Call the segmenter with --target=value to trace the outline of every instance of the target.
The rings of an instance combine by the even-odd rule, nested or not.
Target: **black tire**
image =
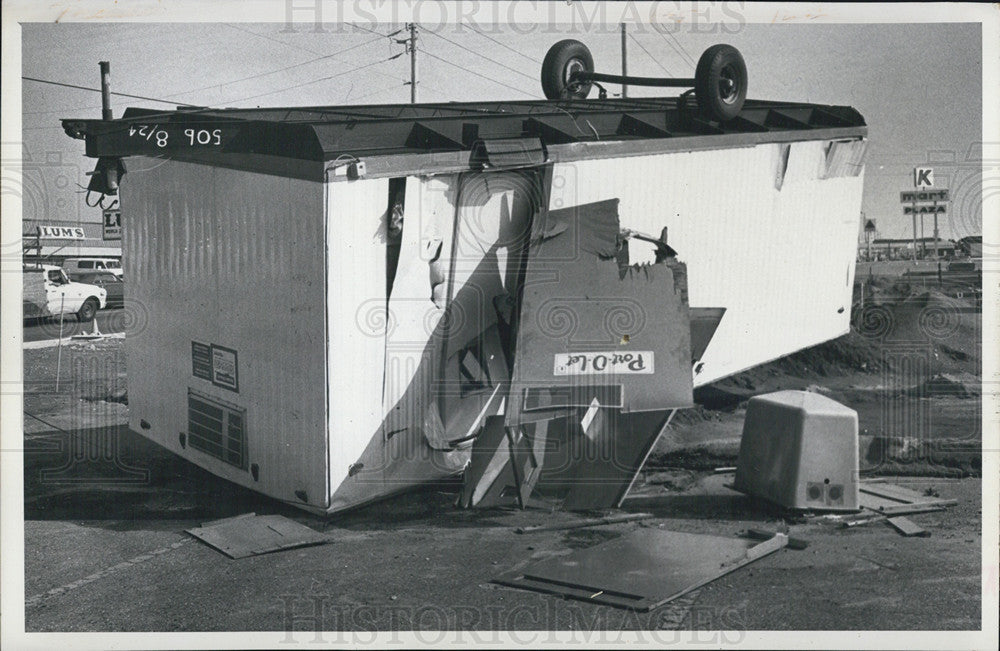
[[[558,42],[549,49],[542,64],[541,81],[543,91],[547,99],[585,99],[591,90],[591,83],[569,85],[570,74],[577,70],[593,72],[594,68],[593,59],[589,48],[579,41],[572,39],[567,39]]]
[[[94,298],[92,297],[85,300],[83,304],[77,313],[77,320],[82,323],[88,322],[94,319],[99,308],[99,302]]]
[[[698,61],[695,76],[695,93],[698,105],[701,111],[713,119],[722,122],[735,118],[743,107],[747,94],[748,75],[746,65],[739,51],[730,45],[718,44],[706,49]]]

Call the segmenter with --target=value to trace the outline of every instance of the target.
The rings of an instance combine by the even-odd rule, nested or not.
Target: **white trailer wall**
[[[727,311],[704,356],[702,371],[694,378],[697,386],[847,333],[849,327],[855,254],[862,194],[864,140],[844,144],[850,155],[827,156],[828,141],[765,144],[744,148],[672,153],[605,160],[590,160],[555,164],[549,207],[555,209],[619,197],[621,225],[658,236],[663,225],[669,228],[668,242],[688,266],[689,300],[692,307],[727,307]]]
[[[126,335],[130,428],[215,474],[274,497],[303,504],[299,491],[313,508],[325,508],[328,498],[327,471],[324,187],[322,183],[167,160],[132,158],[121,184],[126,309],[131,318]],[[245,409],[249,463],[259,466],[258,482],[248,472],[195,449],[180,447],[179,434],[188,431],[188,388]],[[237,351],[239,392],[219,387],[192,374],[192,341],[225,346]]]
[[[329,377],[331,437],[330,460],[331,512],[346,509],[460,471],[468,458],[468,450],[435,450],[428,442],[444,437],[434,394],[442,341],[433,337],[444,314],[445,290],[451,270],[451,251],[456,211],[457,174],[437,177],[410,177],[406,179],[404,220],[400,254],[391,300],[386,302],[386,249],[385,232],[390,185],[387,179],[330,183],[327,188],[330,219],[330,373]],[[344,278],[350,278],[351,286],[343,288]]]

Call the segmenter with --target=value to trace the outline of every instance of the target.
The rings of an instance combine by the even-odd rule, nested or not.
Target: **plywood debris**
[[[188,533],[232,558],[237,559],[291,548],[322,544],[330,541],[329,537],[310,528],[279,515],[256,516],[253,512],[231,518],[205,523],[201,527],[186,530]]]
[[[866,481],[861,483],[859,487],[859,505],[865,509],[888,515],[899,515],[939,510],[956,505],[958,500],[931,497],[893,484]]]
[[[901,516],[899,517],[891,517],[886,520],[904,536],[909,537],[913,536],[920,537],[928,537],[932,534],[907,518]]]

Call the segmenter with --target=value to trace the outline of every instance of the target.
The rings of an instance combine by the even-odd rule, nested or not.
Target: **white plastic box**
[[[789,390],[754,397],[748,402],[734,484],[735,489],[788,508],[839,511],[858,511],[858,421],[857,412],[835,401],[815,393]]]

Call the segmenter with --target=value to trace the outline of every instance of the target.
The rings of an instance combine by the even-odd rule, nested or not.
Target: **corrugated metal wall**
[[[295,491],[304,491],[311,506],[323,508],[327,501],[325,274],[323,184],[180,162],[133,158],[121,187],[126,304],[134,316],[126,336],[129,376],[130,428],[218,475],[277,498],[302,503]],[[246,409],[249,462],[259,467],[259,482],[246,472],[191,448],[181,449],[178,434],[186,431],[188,387]],[[238,352],[239,393],[222,388],[192,375],[192,341],[229,347]],[[152,426],[148,431],[139,427],[142,419]]]
[[[697,386],[848,332],[863,177],[860,166],[845,173],[849,175],[825,179],[827,142],[818,141],[783,144],[766,144],[746,148],[691,152],[556,164],[549,208],[554,209],[619,197],[621,225],[658,236],[663,225],[669,228],[669,243],[688,266],[689,296],[691,307],[726,307],[727,311],[703,359],[704,367],[694,380]]]

